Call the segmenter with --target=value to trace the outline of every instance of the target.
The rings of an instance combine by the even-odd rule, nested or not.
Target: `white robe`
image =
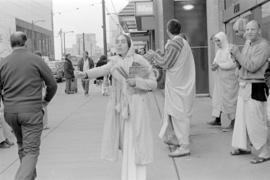
[[[168,119],[169,115],[174,117],[176,119],[185,119],[189,121],[191,120],[192,113],[192,109],[195,95],[195,65],[193,55],[190,47],[187,41],[183,40],[184,44],[180,54],[177,58],[178,58],[174,66],[166,71],[165,92],[164,118],[164,122],[160,131],[159,137],[161,138],[165,135],[168,124]],[[191,122],[185,122],[189,124]]]
[[[112,76],[112,91],[107,108],[103,134],[101,153],[101,157],[106,160],[115,161],[118,159],[119,150],[122,150],[123,154],[122,173],[122,180],[146,180],[146,165],[152,162],[153,158],[153,142],[150,123],[150,113],[146,103],[148,91],[156,88],[157,83],[149,63],[141,56],[130,52],[123,60],[120,56],[111,57],[110,61],[106,65],[85,71],[90,79],[106,75],[111,72]],[[129,74],[129,68],[134,61],[150,69],[149,70],[150,74],[148,78],[135,77],[136,81],[136,85],[135,88],[128,87],[126,80],[116,69],[119,67],[123,68],[126,73]]]
[[[230,46],[228,42],[227,38],[224,32],[220,32],[215,35],[215,38],[220,40],[222,46],[218,49],[213,63],[218,65],[219,66],[216,72],[215,77],[215,84],[213,96],[213,111],[212,115],[216,117],[219,117],[219,113],[221,112],[231,117],[230,121],[231,120],[233,120],[235,116],[237,100],[238,91],[239,85],[238,87],[238,82],[235,71],[236,71],[236,65],[233,61],[230,54]]]
[[[249,139],[255,149],[259,150],[265,145],[267,141],[268,129],[266,124],[267,122],[266,110],[267,104],[266,102],[262,102],[251,99],[251,83],[241,82],[237,104],[236,119],[233,134],[232,141],[232,145],[234,148],[238,148],[246,150],[249,148]]]

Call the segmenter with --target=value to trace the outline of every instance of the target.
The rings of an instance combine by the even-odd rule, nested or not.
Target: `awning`
[[[133,31],[137,31],[137,27],[135,15],[135,2],[130,2],[118,13],[119,21],[123,29],[126,33]]]

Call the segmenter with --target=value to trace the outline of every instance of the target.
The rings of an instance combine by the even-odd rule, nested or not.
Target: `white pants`
[[[169,116],[169,118],[171,118],[173,126],[174,132],[179,142],[179,145],[189,145],[189,141],[190,127],[190,118],[183,116],[182,117],[178,119],[172,116]]]
[[[270,157],[270,153],[269,148],[267,144],[267,139],[268,133],[266,113],[266,102],[262,102],[254,100],[250,98],[246,99],[239,95],[238,97],[236,115],[234,129],[232,139],[232,147],[241,149],[246,150],[250,150],[249,144],[249,140],[253,146],[259,153],[259,157]]]
[[[122,171],[122,175],[121,180],[146,180],[146,166],[144,165],[136,165],[135,162],[135,152],[133,134],[132,124],[128,119],[126,122],[125,120],[124,131],[124,135],[123,154]]]

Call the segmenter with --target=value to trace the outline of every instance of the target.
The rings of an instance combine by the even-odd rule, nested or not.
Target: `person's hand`
[[[86,78],[86,73],[81,71],[74,71],[74,74],[75,78],[80,78],[81,79]]]
[[[150,49],[151,50],[148,50],[144,56],[144,58],[145,58],[151,63],[152,62],[154,57],[156,54],[156,52]]]
[[[136,82],[135,78],[128,78],[126,81],[129,86],[131,87],[135,87],[136,86]]]
[[[233,60],[236,61],[237,61],[236,58],[237,54],[241,53],[240,52],[240,51],[238,47],[239,46],[233,45],[230,50],[230,54],[231,54]]]
[[[211,70],[214,71],[216,71],[218,69],[219,65],[215,63],[214,62],[211,66]]]
[[[163,55],[162,51],[159,49],[157,49],[156,52],[158,54],[161,56]]]

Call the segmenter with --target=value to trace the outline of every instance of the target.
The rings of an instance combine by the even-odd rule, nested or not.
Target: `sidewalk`
[[[84,96],[81,89],[80,83],[78,83],[79,90],[79,94],[68,95],[64,94],[64,83],[60,83],[56,97],[48,107],[49,117],[49,125],[51,128],[43,133],[41,150],[37,168],[38,174],[37,180],[120,180],[121,160],[115,163],[104,161],[100,159],[100,148],[106,105],[108,98],[101,95],[97,87],[91,85],[91,90],[89,98]],[[259,165],[251,165],[249,162],[251,156],[234,157],[230,156],[230,152],[231,132],[227,133],[220,132],[220,129],[210,127],[205,123],[210,119],[211,111],[211,103],[209,98],[197,98],[194,109],[194,116],[191,125],[191,148],[192,152],[191,156],[173,159],[168,157],[169,150],[157,136],[161,125],[161,120],[159,114],[162,109],[156,107],[154,96],[150,93],[149,102],[153,116],[152,123],[154,139],[154,162],[148,168],[148,180],[178,180],[178,174],[181,180],[249,180],[258,179],[263,180],[269,179],[270,173],[269,174],[270,161]],[[0,180],[12,180],[19,164],[17,156],[17,146],[7,149],[0,149]],[[158,91],[154,94],[157,99],[162,98]]]

